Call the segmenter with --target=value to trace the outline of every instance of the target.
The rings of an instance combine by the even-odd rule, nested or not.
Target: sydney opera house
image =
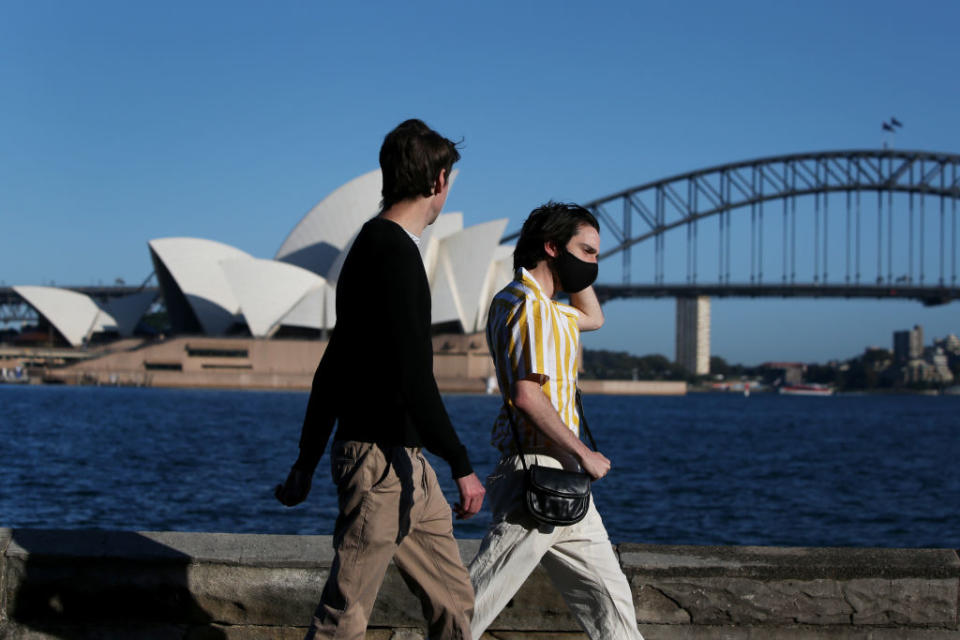
[[[13,291],[36,312],[40,325],[60,344],[86,353],[78,362],[46,373],[68,381],[208,385],[224,384],[229,374],[246,385],[269,387],[304,386],[322,352],[327,334],[336,325],[335,288],[342,262],[362,224],[379,211],[381,175],[378,169],[343,184],[316,205],[295,225],[272,258],[257,257],[212,239],[185,237],[154,238],[147,242],[158,287],[123,296],[98,300],[73,290],[38,286],[14,286]],[[486,310],[493,295],[512,278],[512,247],[499,244],[508,224],[504,218],[464,228],[461,213],[444,213],[422,234],[420,250],[432,292],[432,312],[439,376],[487,379],[489,365],[482,339]],[[163,337],[139,338],[142,317],[159,299],[166,311],[167,325]],[[444,355],[464,355],[457,363],[444,368]]]

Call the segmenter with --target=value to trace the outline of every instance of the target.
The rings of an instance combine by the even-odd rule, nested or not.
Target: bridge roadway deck
[[[960,298],[960,287],[877,284],[873,285],[857,284],[805,284],[801,283],[787,284],[725,283],[719,284],[691,283],[664,283],[660,284],[595,284],[598,297],[603,302],[619,298],[693,297],[697,296],[755,298],[762,297],[799,298],[860,298],[917,300],[928,306],[944,304]]]
[[[762,297],[792,298],[796,297],[819,298],[840,298],[907,299],[920,301],[929,306],[947,303],[960,298],[960,286],[892,284],[884,283],[870,284],[776,283],[662,283],[658,284],[600,284],[594,285],[601,302],[622,298],[692,297],[696,296],[753,298]],[[143,290],[156,291],[155,287],[123,286],[69,286],[65,288],[97,298],[106,298],[127,295]],[[0,287],[0,305],[20,304],[22,300],[11,287]]]
[[[99,285],[91,285],[89,286],[57,286],[57,288],[63,288],[90,296],[94,298],[107,298],[118,297],[135,293],[142,291],[158,291],[156,287],[142,287],[138,285],[113,285],[109,286]],[[22,301],[21,297],[14,291],[13,287],[7,286],[0,286],[0,305],[20,304]]]

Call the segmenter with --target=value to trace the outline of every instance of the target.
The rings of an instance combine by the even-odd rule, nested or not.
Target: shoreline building
[[[912,330],[897,331],[893,333],[894,359],[899,367],[899,379],[902,384],[935,384],[946,385],[953,384],[955,377],[950,366],[951,349],[960,346],[960,342],[952,334],[942,340],[935,340],[931,347],[924,346],[922,325],[915,325]]]
[[[923,330],[921,325],[915,325],[911,330],[895,331],[893,335],[894,357],[896,363],[903,364],[922,358],[924,354]]]
[[[710,373],[710,299],[707,295],[691,298],[676,298],[676,362],[695,375],[705,375]]]

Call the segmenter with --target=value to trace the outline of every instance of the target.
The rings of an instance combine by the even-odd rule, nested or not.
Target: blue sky
[[[384,133],[406,117],[418,116],[449,137],[464,140],[461,172],[446,209],[464,212],[467,225],[506,216],[515,229],[532,207],[548,199],[586,201],[675,173],[739,160],[793,152],[880,147],[880,122],[894,115],[906,124],[893,141],[900,148],[960,152],[960,84],[954,81],[960,50],[956,42],[960,3],[924,1],[908,9],[896,2],[614,2],[442,3],[66,2],[2,0],[0,14],[0,279],[5,285],[140,282],[152,271],[146,244],[150,238],[183,235],[216,239],[260,257],[271,257],[303,214],[337,186],[376,167],[377,152]],[[890,346],[892,331],[922,323],[928,337],[960,332],[959,303],[933,309],[905,301],[714,300],[712,351],[732,361],[752,363],[775,359],[814,361],[855,355],[868,345]],[[586,347],[673,354],[673,302],[631,299],[607,304],[608,326],[584,338]],[[621,271],[618,258],[601,264],[601,280],[616,282]],[[637,253],[635,282],[652,276]]]

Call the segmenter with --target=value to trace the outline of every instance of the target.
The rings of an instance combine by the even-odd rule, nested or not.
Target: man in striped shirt
[[[487,493],[493,514],[492,522],[469,569],[476,596],[471,630],[475,639],[480,637],[538,564],[543,566],[590,638],[594,640],[640,640],[630,587],[613,551],[601,518],[592,501],[585,519],[575,525],[551,527],[537,524],[526,512],[523,502],[523,466],[514,444],[510,415],[516,423],[527,463],[587,472],[595,481],[607,475],[611,462],[600,452],[590,450],[579,438],[580,419],[576,407],[576,396],[580,332],[601,328],[604,318],[592,284],[596,278],[600,227],[592,214],[578,205],[549,203],[533,211],[525,222],[513,256],[516,279],[494,297],[487,318],[487,339],[505,402],[493,428],[492,443],[503,454],[498,465],[487,480]],[[570,295],[570,305],[553,300],[560,291]]]

